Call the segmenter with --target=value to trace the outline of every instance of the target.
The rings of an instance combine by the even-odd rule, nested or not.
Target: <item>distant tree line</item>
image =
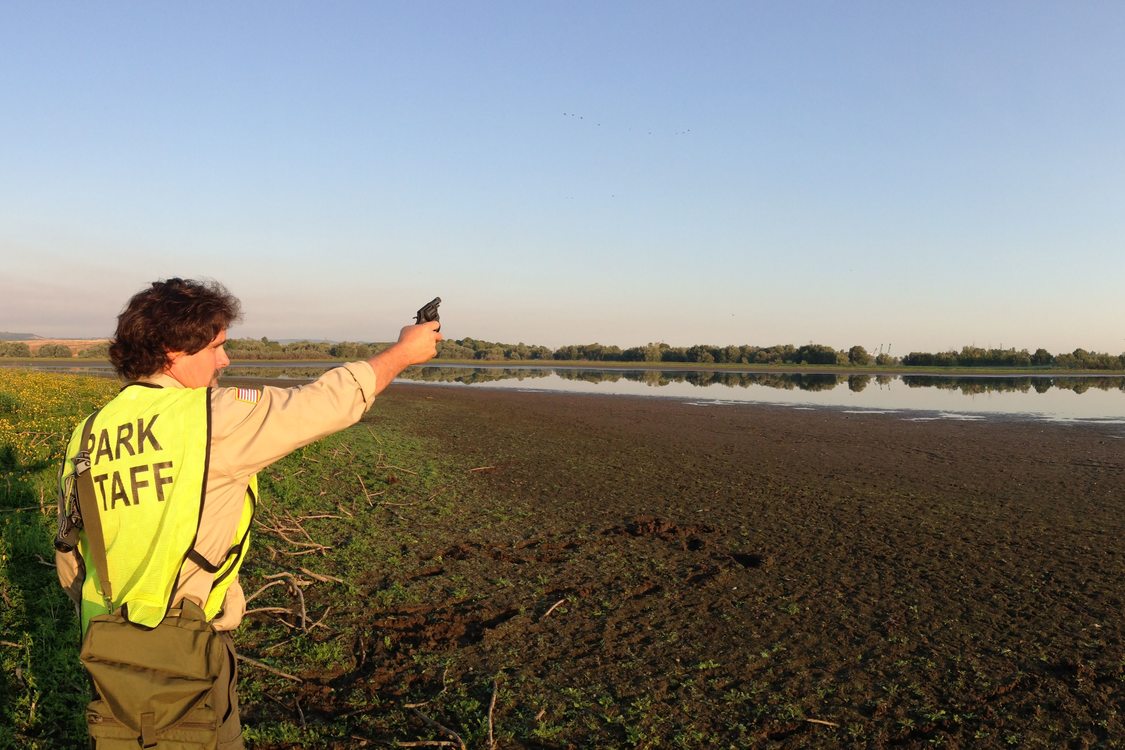
[[[44,344],[33,354],[29,345],[23,341],[0,341],[0,357],[12,357],[25,358],[29,357],[50,358],[70,358],[75,356],[70,347],[59,343]],[[80,358],[91,358],[104,359],[108,357],[108,343],[99,343],[81,350],[76,356]]]
[[[590,344],[570,344],[557,349],[522,343],[508,344],[469,338],[442,341],[438,347],[438,358],[452,360],[507,361],[564,361],[776,365],[904,366],[909,367],[1053,367],[1065,369],[1125,370],[1125,354],[1113,355],[1080,349],[1055,355],[1042,348],[1032,353],[1025,349],[989,349],[967,346],[958,351],[912,352],[898,359],[883,351],[873,356],[862,345],[840,350],[822,344],[759,346],[743,345],[674,347],[661,341],[624,349],[614,345]],[[388,348],[389,343],[335,342],[302,341],[283,343],[263,337],[231,339],[226,344],[227,355],[236,360],[364,360]],[[28,344],[21,341],[0,342],[0,357],[32,357]],[[69,348],[61,344],[48,344],[40,347],[36,357],[73,357]],[[81,351],[80,358],[107,358],[108,344],[102,343]]]
[[[368,358],[389,347],[389,343],[332,342],[310,341],[301,341],[282,343],[263,337],[259,339],[244,338],[228,339],[224,348],[231,359],[246,360],[318,360],[331,359],[358,360]]]
[[[1088,351],[1080,348],[1072,352],[1055,355],[1040,347],[1032,354],[1025,349],[987,349],[965,346],[960,352],[950,351],[934,353],[912,352],[902,358],[901,364],[905,366],[948,367],[1054,367],[1066,369],[1111,370],[1125,369],[1125,354],[1115,355]]]

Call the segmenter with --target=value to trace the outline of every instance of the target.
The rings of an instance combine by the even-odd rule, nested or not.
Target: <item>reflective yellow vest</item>
[[[81,610],[83,634],[92,617],[119,610],[131,622],[154,628],[171,608],[174,588],[184,562],[189,559],[214,576],[212,588],[203,610],[209,621],[219,612],[227,589],[236,578],[247,548],[257,492],[256,476],[250,478],[240,519],[225,558],[213,564],[193,549],[206,500],[206,479],[210,448],[210,388],[164,388],[141,383],[130,383],[95,416],[88,444],[95,498],[106,547],[107,575],[111,583],[112,602],[104,597],[85,532],[80,532],[78,550],[85,564]],[[81,424],[72,434],[67,450],[67,474],[74,471],[70,458],[77,454],[82,432]]]

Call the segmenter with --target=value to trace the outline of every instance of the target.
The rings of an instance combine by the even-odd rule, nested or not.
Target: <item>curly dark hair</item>
[[[172,278],[152,283],[150,287],[134,295],[118,318],[117,328],[109,349],[110,360],[119,374],[129,380],[155,375],[168,365],[168,353],[180,351],[193,354],[205,348],[223,330],[240,318],[240,302],[220,283],[213,281],[200,281]]]

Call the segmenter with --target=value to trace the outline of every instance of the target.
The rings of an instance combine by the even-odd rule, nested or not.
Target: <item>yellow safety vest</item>
[[[89,453],[96,505],[106,546],[107,575],[111,583],[112,602],[104,597],[85,532],[80,532],[78,552],[87,564],[82,589],[81,617],[83,634],[92,617],[121,610],[128,621],[154,628],[166,615],[173,603],[172,595],[184,562],[189,559],[214,576],[212,589],[203,608],[208,621],[220,611],[227,588],[235,579],[248,547],[257,490],[256,476],[251,476],[240,519],[224,559],[214,563],[205,559],[194,547],[206,499],[206,479],[210,448],[210,388],[167,388],[141,383],[130,383],[95,416],[86,449]],[[79,424],[67,447],[67,474],[74,471],[71,459],[78,453],[83,429]]]

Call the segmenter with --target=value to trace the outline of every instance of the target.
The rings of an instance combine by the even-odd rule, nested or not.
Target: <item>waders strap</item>
[[[105,543],[98,511],[93,483],[90,471],[91,465],[89,451],[87,447],[96,411],[85,421],[77,455],[73,460],[83,526],[90,544],[90,549],[101,586],[102,594],[107,602],[112,602],[112,590],[108,572]]]
[[[143,748],[150,748],[157,747],[157,743],[155,723],[155,712],[147,712],[141,714],[141,740]]]

